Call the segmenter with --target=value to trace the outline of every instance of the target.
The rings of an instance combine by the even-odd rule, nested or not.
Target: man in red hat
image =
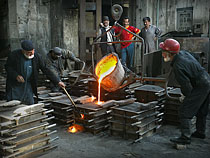
[[[171,65],[176,79],[180,85],[182,93],[185,97],[181,106],[179,110],[180,126],[181,132],[181,136],[170,140],[171,141],[178,144],[191,144],[191,136],[193,137],[204,139],[205,137],[206,122],[206,118],[208,113],[209,100],[210,90],[210,77],[204,68],[200,64],[189,52],[182,50],[180,52],[180,46],[179,42],[173,39],[167,39],[163,42],[161,42],[159,46],[162,50],[162,55],[165,62],[171,61]],[[191,119],[195,116],[197,117],[196,124],[196,131],[191,135]]]

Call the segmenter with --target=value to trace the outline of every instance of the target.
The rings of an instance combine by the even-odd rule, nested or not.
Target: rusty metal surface
[[[50,124],[48,121],[54,118],[47,115],[53,112],[53,110],[48,110],[43,108],[43,104],[37,104],[38,106],[35,104],[30,106],[24,105],[18,105],[15,107],[13,107],[9,110],[1,113],[0,116],[0,157],[6,158],[15,157],[26,157],[29,155],[33,155],[33,158],[38,152],[42,154],[45,150],[55,147],[55,145],[51,144],[52,141],[57,139],[57,137],[51,135],[57,132],[49,130],[57,124]],[[27,109],[31,109],[28,112]],[[13,112],[19,112],[16,114]]]

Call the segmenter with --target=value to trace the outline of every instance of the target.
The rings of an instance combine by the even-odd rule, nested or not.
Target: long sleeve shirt
[[[116,35],[120,33],[120,40],[122,41],[127,40],[131,40],[133,39],[133,35],[127,31],[123,29],[120,27],[114,27],[115,31],[115,33]],[[129,25],[130,26],[128,26],[125,28],[132,32],[138,34],[140,33],[140,30],[139,29]],[[121,44],[121,49],[128,47],[132,42],[124,42],[122,43]]]

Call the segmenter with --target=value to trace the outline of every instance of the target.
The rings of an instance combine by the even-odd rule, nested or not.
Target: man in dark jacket
[[[15,50],[9,54],[5,67],[7,73],[6,90],[6,97],[7,101],[15,100],[19,100],[23,103],[29,105],[34,104],[33,94],[37,95],[37,82],[39,70],[40,68],[44,74],[46,74],[49,79],[56,84],[57,84],[61,87],[65,87],[64,83],[60,81],[58,77],[52,73],[52,71],[47,68],[46,65],[38,53],[35,53],[35,51],[32,42],[28,40],[24,40],[21,44],[22,49],[19,49]]]
[[[80,58],[75,57],[75,56],[72,51],[66,49],[62,49],[58,47],[53,47],[55,48],[51,49],[47,55],[46,61],[45,61],[47,66],[54,74],[60,78],[60,76],[62,76],[64,72],[64,65],[67,65],[68,69],[71,70],[71,65],[70,61],[76,61],[74,62],[79,63],[84,62],[79,59]],[[59,91],[59,87],[56,83],[56,85],[52,82],[50,82],[50,86],[52,91],[55,92]]]
[[[204,139],[205,137],[206,122],[206,118],[208,113],[209,100],[210,90],[210,77],[204,68],[200,64],[189,52],[185,51],[180,51],[180,46],[179,42],[173,39],[167,39],[159,45],[162,50],[162,54],[165,62],[170,61],[174,71],[175,77],[181,87],[182,92],[185,97],[183,101],[182,105],[179,110],[180,125],[181,131],[181,136],[177,138],[171,139],[172,142],[179,144],[179,143],[184,144],[191,144],[191,136],[193,137]],[[196,122],[196,131],[191,135],[191,119],[195,116],[197,117]]]
[[[99,29],[98,36],[104,35],[100,38],[101,43],[102,42],[113,42],[114,40],[114,29],[111,30],[107,32],[105,32],[111,28],[111,26],[109,26],[109,17],[107,16],[103,16],[103,23],[100,24],[100,27],[102,28]],[[103,43],[105,44],[100,44],[101,49],[102,53],[103,57],[104,56],[110,53],[115,52],[115,48],[113,43]]]

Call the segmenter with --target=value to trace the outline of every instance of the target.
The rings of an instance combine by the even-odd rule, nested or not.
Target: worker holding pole
[[[163,42],[161,42],[159,46],[162,50],[162,55],[165,62],[171,61],[172,69],[175,75],[176,80],[177,80],[181,87],[182,92],[185,97],[181,106],[179,110],[180,126],[181,132],[181,136],[170,140],[171,141],[177,144],[191,144],[191,137],[195,137],[197,138],[204,139],[205,137],[206,123],[206,119],[208,112],[209,101],[210,89],[210,77],[206,70],[202,67],[198,61],[188,52],[183,50],[180,51],[180,46],[179,42],[173,39],[167,39]],[[196,116],[196,130],[193,134],[191,131],[191,119]]]

